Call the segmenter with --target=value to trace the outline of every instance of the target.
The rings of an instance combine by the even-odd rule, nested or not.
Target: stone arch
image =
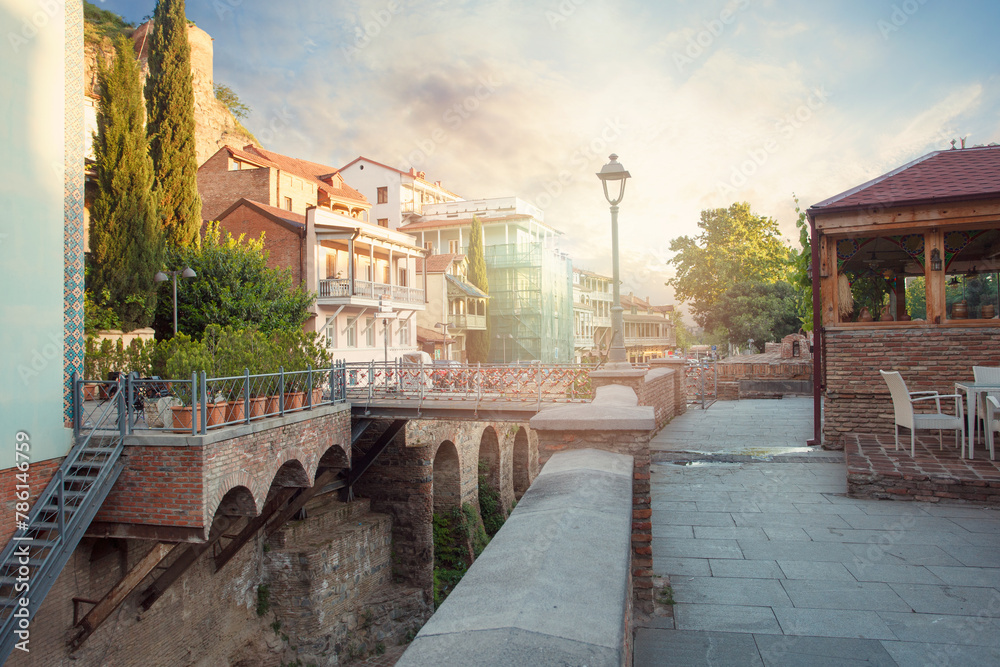
[[[220,500],[213,513],[213,524],[218,515],[233,516],[256,516],[258,512],[257,504],[253,494],[247,486],[241,485],[237,485],[228,490]]]
[[[349,456],[342,445],[334,445],[326,450],[319,459],[314,474],[314,478],[319,475],[321,471],[328,469],[349,469],[351,464]]]
[[[312,485],[310,476],[301,462],[297,459],[289,459],[280,466],[272,478],[268,493],[268,498],[277,488],[290,487],[302,487],[306,488]]]
[[[512,473],[513,487],[515,498],[519,500],[531,484],[531,465],[530,446],[528,434],[523,426],[518,428],[514,438],[512,457]]]
[[[461,467],[458,450],[453,442],[447,440],[440,443],[433,459],[433,512],[441,512],[461,508]]]
[[[485,474],[487,483],[499,493],[501,488],[501,456],[499,440],[496,430],[492,426],[488,426],[483,429],[480,439],[478,457],[479,475]]]
[[[210,525],[211,520],[218,514],[222,501],[234,490],[241,487],[249,494],[254,503],[255,510],[252,515],[259,513],[264,504],[263,494],[258,485],[259,480],[247,471],[238,471],[229,474],[219,480],[213,485],[214,489],[205,507],[205,526]]]

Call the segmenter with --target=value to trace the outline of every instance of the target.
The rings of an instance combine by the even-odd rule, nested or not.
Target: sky
[[[1000,3],[984,0],[692,0],[688,1],[594,0],[346,0],[198,0],[187,2],[187,16],[214,38],[215,81],[230,86],[253,111],[244,124],[271,150],[340,168],[360,155],[406,170],[413,166],[467,199],[515,195],[545,210],[545,222],[564,233],[558,244],[580,268],[610,274],[610,213],[596,174],[614,151],[630,174],[619,218],[623,291],[670,304],[670,239],[697,235],[700,211],[747,200],[756,213],[776,219],[789,244],[798,248],[794,196],[805,208],[966,136],[969,146],[1000,141],[1000,41],[996,37]],[[98,4],[137,23],[153,12],[153,0],[107,0]]]

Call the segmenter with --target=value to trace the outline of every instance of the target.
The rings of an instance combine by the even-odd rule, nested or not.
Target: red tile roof
[[[267,167],[278,169],[291,173],[312,183],[332,196],[338,198],[368,204],[368,200],[358,191],[346,184],[340,176],[337,169],[329,166],[283,155],[249,144],[242,149],[229,146],[225,147],[234,157]]]
[[[879,209],[887,207],[1000,197],[1000,146],[990,146],[936,151],[845,192],[813,205],[810,209],[819,212],[875,207]]]
[[[440,254],[427,257],[427,273],[442,273],[446,271],[453,262],[462,260],[466,256],[463,254]],[[423,258],[417,258],[415,270],[420,274],[423,270]]]
[[[446,336],[437,330],[418,326],[416,328],[416,334],[419,342],[420,341],[439,343],[451,343],[456,341],[452,337]]]

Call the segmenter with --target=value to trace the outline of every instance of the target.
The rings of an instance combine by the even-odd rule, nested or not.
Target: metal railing
[[[74,431],[79,434],[83,429],[110,430],[124,429],[125,434],[148,431],[200,434],[216,429],[346,401],[345,364],[341,360],[328,368],[261,374],[252,374],[247,370],[241,375],[227,377],[207,378],[205,372],[195,373],[188,379],[139,378],[132,373],[118,381],[98,381],[76,380],[74,390]],[[96,417],[111,402],[114,418],[98,424]],[[124,397],[117,401],[119,391]]]
[[[337,279],[319,279],[317,292],[320,298],[334,298],[355,296],[361,298],[376,299],[383,296],[399,302],[418,304],[424,302],[424,292],[422,288],[417,288],[355,279],[352,286],[350,279],[336,278]]]
[[[396,360],[388,362],[368,362],[346,363],[345,368],[346,395],[349,400],[370,402],[375,399],[418,399],[421,403],[426,400],[475,401],[477,410],[482,403],[493,401],[535,403],[538,407],[547,402],[590,402],[594,394],[589,374],[597,367],[590,365],[544,365],[531,362],[509,365],[418,364]]]

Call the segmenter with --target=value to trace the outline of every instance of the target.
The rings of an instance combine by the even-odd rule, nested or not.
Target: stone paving
[[[637,630],[633,665],[959,665],[1000,663],[1000,511],[975,503],[874,500],[846,498],[846,470],[842,454],[803,446],[812,433],[810,399],[719,401],[703,411],[695,407],[669,424],[652,442],[653,571],[668,578],[673,590],[673,617],[654,617]]]

